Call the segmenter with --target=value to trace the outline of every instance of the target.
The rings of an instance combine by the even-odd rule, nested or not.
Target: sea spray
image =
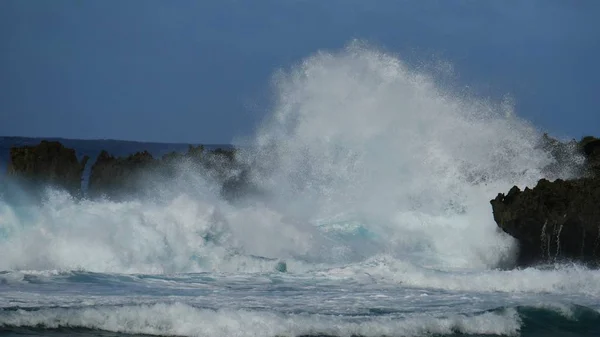
[[[2,203],[0,220],[5,236],[0,242],[0,270],[85,270],[97,272],[138,273],[165,273],[211,271],[248,272],[274,271],[278,262],[263,257],[286,257],[308,249],[311,240],[307,237],[302,240],[302,234],[292,226],[287,227],[278,214],[270,214],[250,208],[234,209],[221,200],[201,199],[197,193],[192,196],[185,194],[169,200],[161,199],[123,202],[76,200],[64,192],[48,191],[44,204],[24,206],[17,210]]]
[[[278,73],[274,79],[276,91],[272,113],[265,121],[248,148],[240,152],[239,159],[252,165],[251,180],[262,193],[247,195],[245,202],[232,204],[220,197],[220,189],[214,182],[182,164],[179,173],[169,181],[146,180],[155,195],[125,203],[102,200],[76,200],[58,191],[49,191],[42,204],[29,204],[16,211],[7,200],[0,200],[0,225],[5,233],[0,245],[0,270],[79,270],[126,273],[169,273],[208,271],[231,272],[277,272],[277,261],[286,261],[286,272],[293,273],[357,266],[382,256],[416,268],[454,269],[495,267],[510,260],[514,241],[496,229],[488,201],[500,191],[506,191],[513,185],[531,185],[542,176],[542,169],[553,162],[552,156],[538,146],[540,135],[534,128],[511,113],[506,101],[494,102],[456,93],[436,85],[435,77],[409,68],[397,57],[355,43],[337,53],[319,52],[292,69]],[[565,169],[556,174],[566,177],[571,173]]]
[[[275,76],[276,98],[272,115],[261,128],[246,159],[261,168],[255,176],[256,184],[270,191],[270,205],[280,212],[308,220],[328,218],[364,221],[367,228],[381,238],[380,251],[420,264],[438,267],[494,267],[510,256],[512,240],[498,231],[490,213],[489,199],[514,185],[533,185],[542,175],[542,170],[553,162],[553,158],[539,147],[540,135],[531,125],[515,116],[508,100],[494,102],[436,87],[435,77],[412,70],[398,58],[366,47],[360,43],[354,43],[339,53],[321,52],[305,60],[299,66]],[[557,176],[566,177],[573,173],[566,166]]]

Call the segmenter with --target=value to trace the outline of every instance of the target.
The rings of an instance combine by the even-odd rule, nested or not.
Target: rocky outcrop
[[[84,157],[81,162],[78,159],[75,150],[64,147],[61,143],[57,142],[41,141],[40,145],[34,146],[12,147],[10,151],[10,161],[7,170],[7,172],[10,177],[29,189],[38,189],[45,186],[51,186],[55,188],[63,189],[75,196],[79,195],[81,190],[81,179],[88,157]]]
[[[518,257],[518,265],[525,266],[540,263],[567,261],[579,261],[592,264],[600,263],[600,179],[588,178],[569,181],[557,180],[553,182],[543,179],[532,189],[527,188],[523,191],[514,186],[506,195],[500,194],[491,201],[494,219],[500,228],[518,240],[520,249]]]
[[[182,154],[174,152],[165,155],[159,159],[155,159],[149,152],[138,152],[127,157],[117,158],[109,154],[105,151],[101,152],[91,169],[87,197],[92,198],[106,198],[114,200],[120,200],[139,197],[152,192],[152,181],[167,181],[175,176],[178,163],[186,162],[190,164],[201,174],[211,176],[223,186],[222,191],[232,194],[231,190],[240,188],[241,183],[238,177],[241,165],[235,161],[235,150],[218,149],[211,151],[205,151],[202,145],[195,147],[191,145],[186,153]]]
[[[120,199],[127,195],[131,195],[138,191],[140,187],[141,172],[148,172],[156,167],[156,162],[152,155],[146,151],[136,153],[124,158],[117,158],[111,155],[107,151],[102,151],[92,167],[89,180],[87,196],[90,198],[103,197],[109,197],[115,199]]]
[[[518,240],[520,249],[517,262],[519,266],[566,261],[575,261],[596,266],[600,265],[600,139],[585,137],[579,142],[568,144],[550,144],[554,150],[560,150],[562,146],[574,146],[586,158],[581,172],[584,177],[571,180],[559,180],[551,181],[542,178],[535,187],[522,190],[515,186],[506,195],[501,193],[491,201],[494,220],[502,230]]]
[[[203,145],[195,146],[190,145],[185,153],[172,152],[156,159],[147,151],[138,152],[125,157],[116,157],[102,150],[86,176],[87,184],[85,197],[92,199],[103,198],[114,200],[134,199],[153,192],[154,182],[169,184],[170,179],[175,179],[181,163],[190,164],[195,174],[203,175],[220,185],[222,197],[232,200],[238,198],[249,190],[248,170],[236,160],[236,150],[219,148],[211,151],[206,151]],[[11,148],[9,163],[7,169],[11,187],[16,183],[20,188],[10,190],[34,192],[28,194],[36,195],[47,186],[66,190],[75,197],[82,197],[82,180],[88,157],[79,162],[75,150],[63,146],[60,142],[43,141],[37,146],[15,146]],[[8,181],[1,180],[0,192],[4,194],[8,193]]]
[[[583,153],[587,159],[587,173],[592,176],[596,176],[600,177],[600,139],[593,137],[584,137],[578,145],[580,149]]]

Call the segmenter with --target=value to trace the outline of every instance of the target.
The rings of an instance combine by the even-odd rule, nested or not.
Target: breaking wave
[[[291,273],[351,266],[381,256],[413,266],[440,270],[489,269],[511,262],[514,250],[514,240],[496,229],[488,200],[515,185],[530,185],[538,180],[554,159],[539,147],[540,134],[529,124],[515,116],[510,104],[477,98],[436,84],[435,75],[413,70],[395,56],[355,43],[337,53],[320,52],[274,77],[275,101],[272,111],[246,150],[241,151],[238,159],[253,165],[251,179],[261,190],[261,194],[249,195],[241,202],[232,204],[220,198],[217,186],[184,165],[172,181],[147,181],[156,191],[154,198],[125,202],[101,200],[76,200],[59,191],[48,191],[42,204],[17,203],[0,199],[0,270],[78,270],[126,273],[169,273],[207,271],[234,272],[269,272],[283,260]],[[566,168],[558,175],[566,177],[572,173]]]
[[[407,318],[389,315],[357,316],[338,316],[303,314],[299,313],[279,314],[268,312],[237,310],[213,310],[197,308],[181,303],[110,307],[58,308],[45,309],[39,308],[26,310],[17,308],[0,310],[0,331],[7,332],[30,331],[35,330],[46,335],[61,334],[99,335],[102,331],[135,334],[179,336],[342,336],[373,336],[486,335],[502,335],[507,336],[544,334],[548,336],[559,336],[563,333],[577,333],[582,336],[593,336],[599,333],[600,314],[595,310],[584,307],[528,307],[502,308],[474,314],[459,314],[443,317],[425,315]]]

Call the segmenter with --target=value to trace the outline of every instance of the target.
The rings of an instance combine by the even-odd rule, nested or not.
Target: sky
[[[192,0],[163,1],[159,0],[1,0],[0,5],[0,135],[197,143],[228,143],[235,137],[249,135],[268,112],[271,78],[278,69],[285,69],[320,50],[338,51],[354,39],[360,39],[399,55],[410,64],[441,58],[453,65],[459,84],[471,88],[479,94],[497,99],[507,95],[513,98],[517,115],[529,120],[540,129],[561,137],[576,138],[589,134],[600,135],[600,0],[559,1],[554,0],[502,1],[422,0],[417,1],[365,0]]]

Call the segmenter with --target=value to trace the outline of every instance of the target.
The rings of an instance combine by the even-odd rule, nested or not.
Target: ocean
[[[548,171],[555,159],[538,145],[542,132],[520,117],[508,100],[497,102],[474,96],[435,80],[437,75],[408,68],[398,57],[355,44],[338,53],[319,53],[276,77],[272,111],[252,136],[232,142],[243,145],[237,159],[252,166],[251,180],[261,190],[234,201],[221,198],[217,181],[183,162],[171,179],[147,179],[155,192],[153,196],[117,202],[106,199],[76,199],[62,191],[47,189],[41,201],[16,202],[0,192],[0,335],[5,336],[370,336],[600,336],[600,272],[575,264],[555,264],[526,268],[514,268],[516,242],[495,226],[489,200],[513,187],[533,186],[539,178],[573,178],[575,164]],[[61,140],[92,161],[102,148],[118,156],[145,149],[158,156],[170,151],[185,151],[188,144],[156,144],[113,141]],[[0,157],[4,170],[10,145],[37,143],[40,139],[0,138]]]

